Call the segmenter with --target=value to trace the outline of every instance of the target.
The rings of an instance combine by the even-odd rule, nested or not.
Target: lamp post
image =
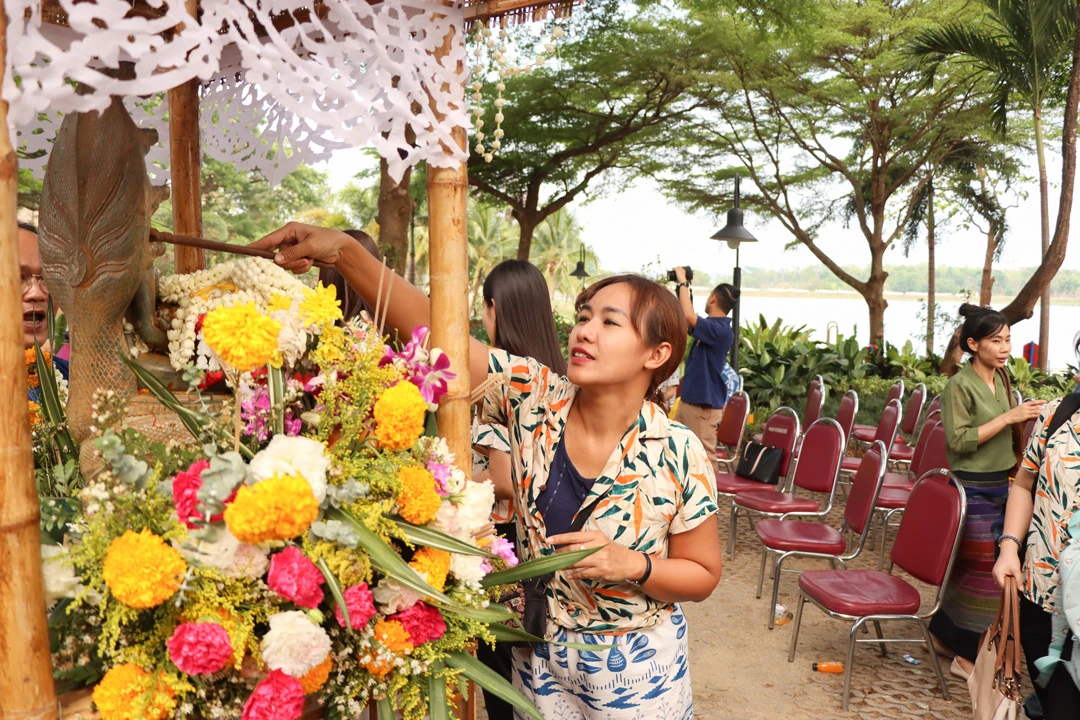
[[[580,247],[579,259],[574,270],[570,274],[571,277],[578,278],[581,280],[582,291],[584,289],[585,279],[591,276],[585,269],[585,248],[583,243]]]
[[[737,291],[741,291],[741,269],[739,263],[739,246],[745,242],[757,242],[757,239],[743,226],[743,212],[740,207],[740,174],[735,174],[734,206],[727,214],[727,224],[710,238],[719,241],[726,241],[728,247],[735,250],[736,256],[733,278],[733,285]],[[733,341],[731,365],[737,372],[739,368],[740,318],[740,303],[736,302],[733,317]]]

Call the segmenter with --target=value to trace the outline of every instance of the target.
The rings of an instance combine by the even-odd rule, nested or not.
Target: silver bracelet
[[[1018,538],[1014,536],[1010,535],[1002,535],[998,542],[999,548],[1003,541],[1007,540],[1011,540],[1016,544],[1018,548],[1023,548],[1023,542]]]

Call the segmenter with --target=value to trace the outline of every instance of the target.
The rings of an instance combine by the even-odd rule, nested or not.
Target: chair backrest
[[[799,457],[794,471],[793,486],[817,493],[834,493],[846,444],[846,439],[838,423],[830,418],[821,418],[806,429]]]
[[[887,452],[884,444],[875,440],[863,456],[858,470],[854,476],[844,512],[845,525],[860,536],[860,549],[867,534],[879,492],[884,480]]]
[[[947,444],[944,424],[938,420],[930,431],[929,439],[918,469],[921,475],[931,471],[950,469],[947,453]]]
[[[940,410],[941,404],[941,400],[940,395],[936,395],[931,400],[927,407],[926,414],[927,412],[927,417],[934,412]]]
[[[939,410],[928,415],[922,426],[915,446],[910,464],[910,471],[915,477],[919,477],[926,471],[939,468],[927,467],[923,467],[923,462],[926,455],[926,450],[935,426],[941,423],[941,412]]]
[[[903,416],[900,423],[900,429],[906,436],[910,437],[914,436],[921,415],[926,393],[925,384],[919,383],[912,392],[905,406]]]
[[[742,391],[738,391],[729,397],[725,405],[723,415],[717,429],[717,441],[737,451],[744,437],[750,409],[750,403],[747,394]]]
[[[808,391],[806,408],[805,408],[803,420],[803,427],[807,427],[820,418],[825,398],[824,384],[819,374],[811,383]]]
[[[777,409],[768,419],[763,427],[761,444],[782,449],[784,454],[780,470],[783,477],[787,476],[796,443],[800,433],[800,424],[797,416],[791,408],[784,406]]]
[[[837,412],[836,419],[844,433],[845,438],[850,438],[855,423],[855,419],[858,412],[859,401],[857,392],[853,389],[847,391],[841,399]]]
[[[886,397],[886,403],[887,403],[893,400],[900,400],[904,393],[904,383],[902,379],[898,379],[890,388]]]
[[[891,449],[895,440],[896,433],[900,418],[901,410],[900,401],[894,398],[887,403],[880,417],[875,433],[874,440],[880,440],[886,447],[887,451],[891,453]]]
[[[953,567],[960,543],[966,512],[966,494],[958,482],[951,482],[951,475],[948,471],[938,470],[923,475],[916,483],[907,502],[902,520],[890,556],[892,563],[922,582],[939,587],[938,595],[934,610],[938,608],[943,594],[942,587],[947,581]]]

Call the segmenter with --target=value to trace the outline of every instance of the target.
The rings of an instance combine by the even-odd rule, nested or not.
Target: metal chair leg
[[[729,560],[733,560],[735,550],[738,514],[738,507],[733,500],[731,510],[729,527],[728,550],[728,556]]]
[[[762,550],[762,554],[756,595],[756,599],[760,599],[762,595],[764,577],[765,573],[765,568],[768,554],[769,554],[768,548],[763,546]]]
[[[800,592],[794,621],[794,625],[791,644],[789,651],[788,662],[793,662],[794,660],[797,644],[800,632],[804,606],[807,598]]]
[[[855,649],[858,631],[860,627],[864,624],[865,618],[859,618],[852,626],[849,632],[849,642],[846,661],[844,668],[844,681],[842,703],[842,710],[847,711],[849,706],[851,682]]]
[[[883,640],[883,632],[881,626],[880,621],[874,620],[873,622],[876,632],[877,636],[879,640]],[[881,641],[880,646],[880,651],[882,656],[885,657],[887,656],[887,644]]]
[[[782,574],[782,563],[789,555],[789,553],[785,553],[778,556],[774,564],[774,569],[773,586],[771,600],[771,604],[769,608],[768,625],[768,630],[773,630],[775,623],[775,608],[778,602],[779,585]]]
[[[939,684],[942,690],[944,699],[949,701],[950,697],[947,683],[941,667],[941,664],[929,631],[928,625],[921,619],[915,618],[916,622],[919,626],[921,630],[928,648]]]

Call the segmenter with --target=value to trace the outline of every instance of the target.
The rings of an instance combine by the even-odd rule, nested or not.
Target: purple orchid
[[[450,360],[446,354],[437,349],[429,351],[425,348],[430,332],[428,328],[422,326],[414,329],[411,339],[400,352],[396,352],[388,345],[379,364],[380,368],[392,365],[401,370],[408,379],[420,389],[422,397],[431,405],[437,404],[448,391],[448,382],[457,376],[449,370]]]

